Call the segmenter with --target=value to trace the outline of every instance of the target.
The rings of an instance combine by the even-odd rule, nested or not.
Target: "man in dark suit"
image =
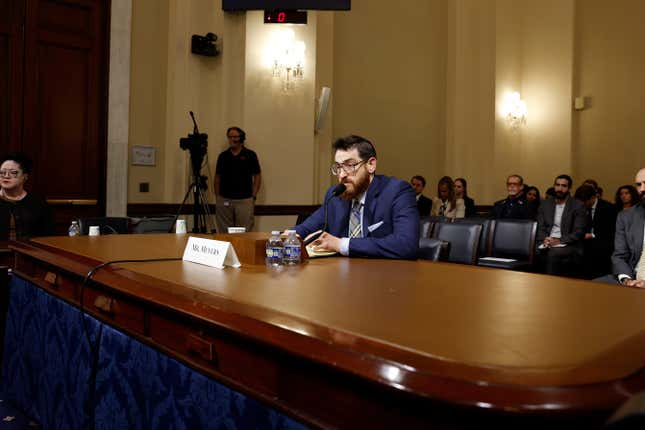
[[[643,253],[643,248],[645,232],[645,167],[636,174],[635,185],[640,195],[640,203],[628,210],[621,212],[618,216],[616,224],[616,230],[614,246],[614,251],[612,255],[612,267],[613,276],[607,276],[597,280],[613,282],[617,281],[626,286],[641,288],[645,288],[645,257]]]
[[[422,193],[426,185],[426,181],[424,177],[419,175],[416,175],[411,178],[410,183],[415,193],[417,202],[417,207],[420,217],[429,217],[432,207],[432,200],[426,197]]]
[[[582,260],[583,250],[582,241],[584,237],[586,225],[586,212],[583,204],[570,196],[572,181],[571,177],[567,175],[560,175],[554,180],[555,198],[543,201],[538,209],[536,241],[538,245],[538,258],[544,272],[551,275],[574,276],[579,275],[579,267]]]
[[[531,206],[527,203],[523,189],[523,177],[517,174],[509,175],[506,182],[508,194],[507,198],[495,202],[491,212],[492,219],[535,219],[535,214]]]
[[[414,192],[408,183],[395,178],[375,174],[377,162],[375,147],[366,139],[359,136],[352,135],[338,139],[334,144],[335,160],[331,167],[331,171],[346,188],[339,198],[333,197],[334,186],[326,194],[328,228],[312,244],[316,251],[334,251],[350,257],[369,257],[415,259],[417,255],[419,236],[419,217]],[[302,223],[295,227],[298,234],[305,237],[325,227],[325,204]]]
[[[583,243],[584,251],[583,276],[588,279],[594,279],[610,271],[617,213],[613,205],[599,198],[596,189],[592,184],[579,186],[575,193],[575,198],[584,204],[586,212],[586,228]]]

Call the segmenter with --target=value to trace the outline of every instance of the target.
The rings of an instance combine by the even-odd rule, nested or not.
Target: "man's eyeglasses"
[[[344,171],[346,174],[351,175],[355,173],[359,166],[367,162],[369,160],[364,160],[359,162],[353,163],[333,163],[330,168],[331,173],[336,176],[340,175],[341,171]]]
[[[21,172],[17,170],[0,170],[0,177],[8,177],[17,178],[20,174]]]
[[[227,137],[230,139],[237,139],[241,137],[240,135],[228,135]]]

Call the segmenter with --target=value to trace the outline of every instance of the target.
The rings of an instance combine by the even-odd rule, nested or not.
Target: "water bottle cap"
[[[74,220],[73,222],[72,220],[72,224],[78,224],[78,221]]]
[[[296,230],[285,230],[285,232],[284,233],[288,235],[291,234],[295,234],[296,232]]]
[[[272,231],[271,234],[274,235],[280,235],[280,231]]]

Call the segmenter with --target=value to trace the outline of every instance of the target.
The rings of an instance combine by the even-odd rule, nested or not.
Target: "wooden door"
[[[0,0],[0,129],[0,152],[6,152],[18,150],[21,146],[22,137],[23,61],[24,2],[13,0]]]
[[[28,183],[30,190],[45,197],[53,205],[58,232],[63,232],[72,218],[103,215],[105,210],[107,103],[109,12],[110,1],[101,0],[0,0],[0,10],[11,12],[0,19],[0,77],[0,138],[10,143],[10,149],[25,152],[34,162],[34,170]]]

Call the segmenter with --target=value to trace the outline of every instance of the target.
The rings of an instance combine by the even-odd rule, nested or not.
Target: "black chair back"
[[[421,238],[419,241],[418,258],[434,261],[447,261],[450,250],[450,243],[442,240],[429,238]]]
[[[456,218],[452,221],[456,223],[474,224],[478,224],[482,225],[482,230],[480,239],[479,244],[478,254],[480,257],[490,255],[490,241],[492,237],[491,232],[493,229],[495,224],[495,220],[493,219],[477,217],[471,217],[469,218]]]
[[[449,256],[447,261],[465,264],[476,264],[477,260],[480,239],[482,228],[482,224],[458,223],[437,223],[433,233],[433,238],[450,242]]]
[[[491,250],[491,256],[503,258],[511,258],[532,263],[535,251],[535,239],[537,227],[537,222],[532,220],[508,219],[501,219],[496,221],[492,231]]]
[[[172,227],[175,216],[171,215],[161,216],[137,218],[130,218],[130,231],[135,234],[165,233],[169,233]]]
[[[95,217],[91,218],[82,218],[78,219],[80,230],[82,235],[88,235],[90,226],[98,226],[101,235],[118,234],[126,234],[130,233],[130,219],[126,217]]]

